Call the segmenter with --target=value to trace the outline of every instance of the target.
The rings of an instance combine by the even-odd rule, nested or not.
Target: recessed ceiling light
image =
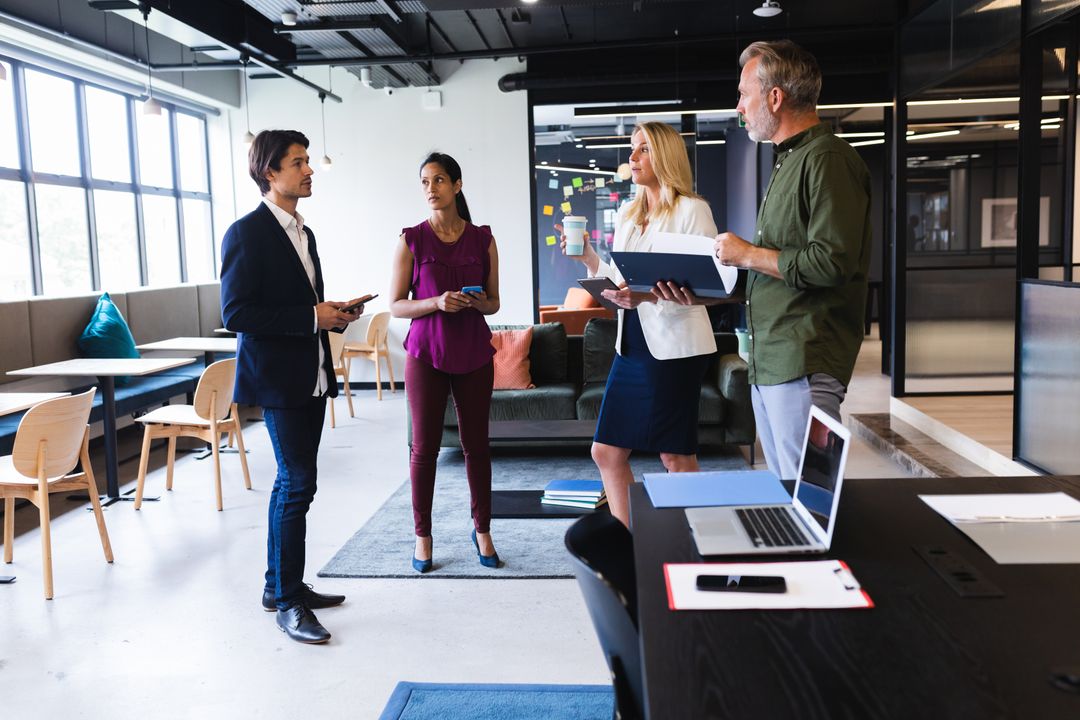
[[[765,0],[761,6],[754,9],[752,13],[759,17],[773,17],[782,13],[783,11],[778,1],[776,0]]]

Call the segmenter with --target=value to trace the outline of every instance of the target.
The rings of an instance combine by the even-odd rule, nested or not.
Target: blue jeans
[[[295,408],[264,408],[264,418],[278,465],[278,469],[269,503],[268,517],[267,566],[265,577],[265,589],[274,591],[277,607],[283,610],[302,596],[305,561],[306,515],[316,492],[317,456],[325,415],[325,398],[313,396],[306,406]]]

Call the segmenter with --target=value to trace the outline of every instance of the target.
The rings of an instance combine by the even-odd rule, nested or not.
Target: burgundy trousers
[[[412,441],[410,449],[410,474],[415,533],[419,537],[431,536],[431,513],[435,482],[436,466],[442,434],[447,396],[452,393],[457,414],[459,432],[464,453],[471,498],[471,514],[475,530],[479,533],[490,532],[491,498],[491,461],[488,434],[489,413],[493,386],[493,365],[491,361],[475,371],[459,374],[442,372],[426,362],[407,355],[405,370],[406,394],[410,409],[412,428]]]

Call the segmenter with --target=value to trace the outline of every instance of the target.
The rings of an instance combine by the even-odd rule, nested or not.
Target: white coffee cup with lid
[[[571,256],[578,256],[584,254],[584,244],[586,240],[586,232],[587,218],[583,216],[565,216],[562,221],[563,229],[567,239],[565,254]]]

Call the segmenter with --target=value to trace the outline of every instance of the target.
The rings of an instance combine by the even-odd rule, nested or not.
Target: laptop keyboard
[[[752,507],[736,509],[737,515],[750,536],[755,546],[782,547],[808,545],[809,543],[801,529],[794,523],[787,508],[777,507]]]

